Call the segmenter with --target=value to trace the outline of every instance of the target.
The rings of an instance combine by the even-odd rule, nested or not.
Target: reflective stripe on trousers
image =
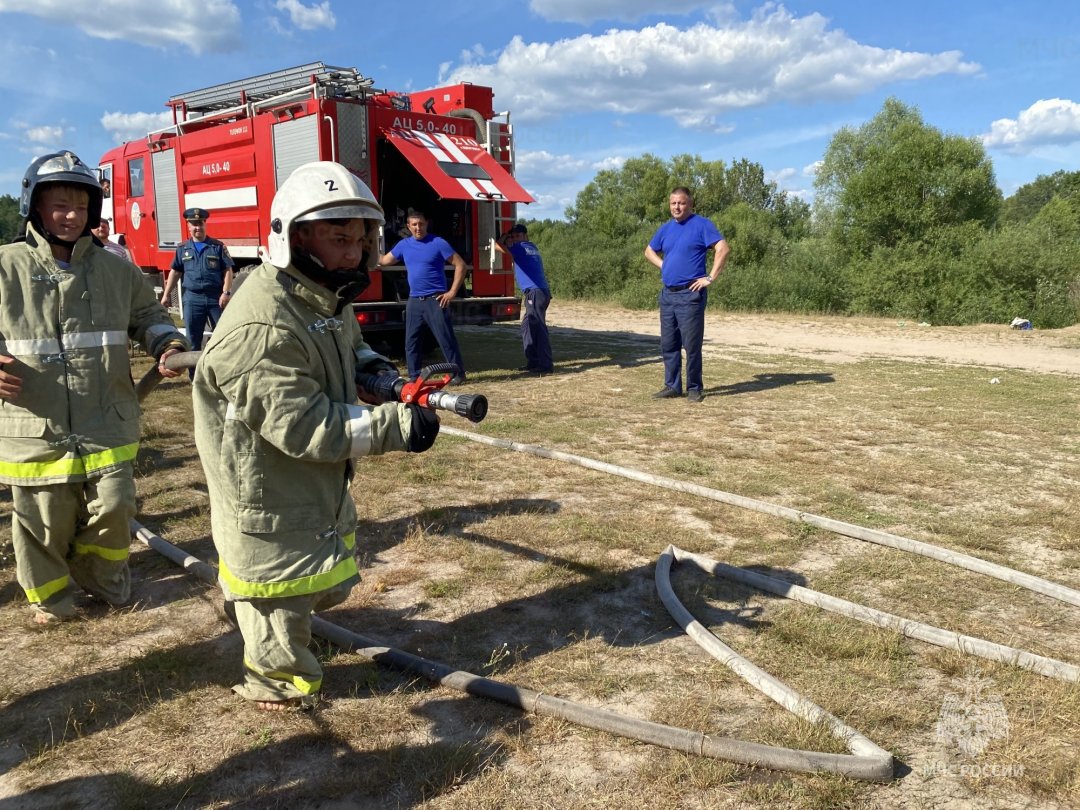
[[[13,509],[12,535],[16,558],[18,582],[32,603],[47,604],[69,598],[72,580],[88,592],[115,605],[124,604],[130,598],[130,575],[127,564],[130,541],[129,521],[135,516],[135,487],[130,465],[125,465],[88,481],[34,486],[12,486]]]

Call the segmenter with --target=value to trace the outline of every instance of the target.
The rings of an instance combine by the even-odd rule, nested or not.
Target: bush
[[[847,311],[848,283],[845,271],[838,263],[823,239],[806,239],[790,244],[777,240],[773,241],[760,262],[749,266],[732,264],[721,279],[717,289],[719,299],[726,309],[834,313]]]
[[[907,239],[894,246],[878,246],[868,253],[844,260],[825,236],[788,239],[769,214],[739,202],[716,218],[732,249],[727,271],[710,293],[710,306],[749,311],[778,311],[859,314],[902,318],[940,324],[1007,323],[1019,315],[1040,328],[1057,328],[1080,322],[1080,199],[1053,198],[1031,221],[990,230],[973,221],[933,227],[919,239]],[[656,308],[660,274],[643,258],[644,249],[655,230],[655,224],[642,222],[630,236],[604,236],[572,223],[541,223],[529,228],[543,255],[553,293],[559,297],[612,301],[634,309]]]

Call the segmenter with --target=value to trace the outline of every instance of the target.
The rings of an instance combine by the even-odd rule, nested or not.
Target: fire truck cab
[[[491,87],[461,84],[408,94],[379,90],[355,69],[334,67],[318,62],[172,96],[173,125],[109,151],[99,161],[100,177],[110,190],[102,211],[117,238],[122,236],[135,261],[148,274],[167,274],[179,244],[188,237],[182,211],[195,206],[210,210],[209,233],[226,244],[239,269],[266,260],[271,201],[278,187],[297,166],[320,159],[340,162],[370,185],[387,213],[380,246],[383,253],[408,234],[404,224],[411,208],[427,214],[431,232],[446,239],[469,266],[465,285],[451,307],[455,322],[480,324],[516,319],[520,312],[510,260],[495,250],[491,241],[516,221],[516,204],[534,201],[514,178],[514,146],[509,114],[495,112]],[[405,267],[383,267],[372,272],[372,284],[354,303],[355,316],[366,331],[402,330],[408,290]]]

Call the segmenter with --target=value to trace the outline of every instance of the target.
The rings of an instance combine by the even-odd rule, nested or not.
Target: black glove
[[[377,357],[368,362],[362,367],[356,369],[357,374],[361,373],[381,376],[386,375],[392,375],[395,377],[401,376],[399,370],[395,364],[385,358]]]
[[[411,413],[411,428],[407,448],[407,452],[413,453],[424,452],[432,446],[439,432],[440,423],[437,414],[433,410],[411,403],[407,405]]]

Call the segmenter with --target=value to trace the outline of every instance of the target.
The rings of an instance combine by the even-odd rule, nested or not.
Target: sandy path
[[[953,327],[921,325],[912,321],[828,316],[771,315],[711,313],[706,318],[706,350],[738,349],[766,354],[779,352],[814,357],[836,363],[876,357],[903,359],[923,359],[1001,369],[1021,369],[1048,373],[1080,374],[1080,325],[1058,330],[1016,330],[1004,325]],[[548,312],[549,325],[588,330],[660,335],[657,312],[627,310],[611,306],[556,299]]]

